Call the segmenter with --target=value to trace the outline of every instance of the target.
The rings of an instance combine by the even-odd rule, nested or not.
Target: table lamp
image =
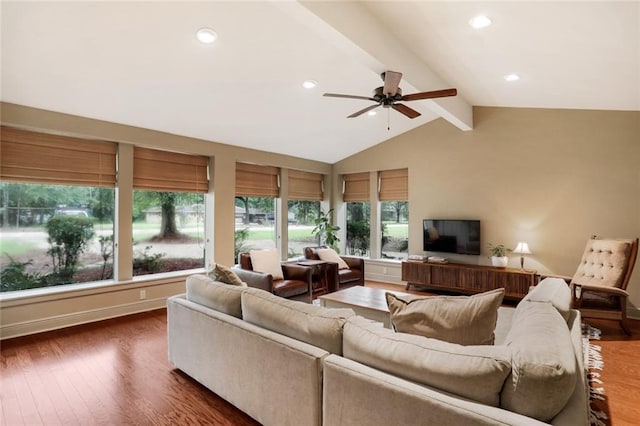
[[[531,254],[531,252],[526,242],[518,242],[516,247],[513,251],[513,253],[522,255],[520,257],[521,269],[524,269],[524,254]]]

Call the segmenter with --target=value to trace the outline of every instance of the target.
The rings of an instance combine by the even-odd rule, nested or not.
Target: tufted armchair
[[[284,279],[274,279],[272,275],[262,272],[254,271],[249,253],[245,252],[239,254],[239,264],[232,269],[237,275],[251,287],[260,288],[282,297],[311,303],[312,299],[312,268],[295,264],[287,263],[281,263]]]
[[[579,310],[584,318],[594,318],[618,320],[626,334],[631,335],[630,330],[626,322],[626,305],[628,294],[626,289],[630,279],[636,259],[638,250],[638,238],[622,240],[608,239],[597,239],[594,235],[588,242],[577,270],[570,282],[572,297],[573,307]]]

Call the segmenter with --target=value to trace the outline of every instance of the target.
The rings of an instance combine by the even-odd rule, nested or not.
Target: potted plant
[[[334,209],[331,209],[327,212],[320,211],[314,222],[315,226],[311,233],[318,239],[318,245],[326,245],[332,248],[339,253],[338,241],[340,241],[335,232],[340,231],[340,227],[332,225],[330,219]]]
[[[502,244],[494,245],[489,242],[488,247],[491,253],[491,257],[492,265],[496,267],[500,267],[502,268],[506,267],[508,263],[508,259],[507,254],[513,250],[506,247]]]

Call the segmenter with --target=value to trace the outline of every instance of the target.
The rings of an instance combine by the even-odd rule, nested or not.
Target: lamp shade
[[[528,246],[528,243],[524,242],[518,242],[516,247],[513,251],[513,253],[520,254],[531,254],[531,252]]]

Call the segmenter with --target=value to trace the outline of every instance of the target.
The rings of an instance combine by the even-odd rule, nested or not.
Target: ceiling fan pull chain
[[[387,130],[390,131],[390,108],[387,108],[387,121],[388,126]]]

